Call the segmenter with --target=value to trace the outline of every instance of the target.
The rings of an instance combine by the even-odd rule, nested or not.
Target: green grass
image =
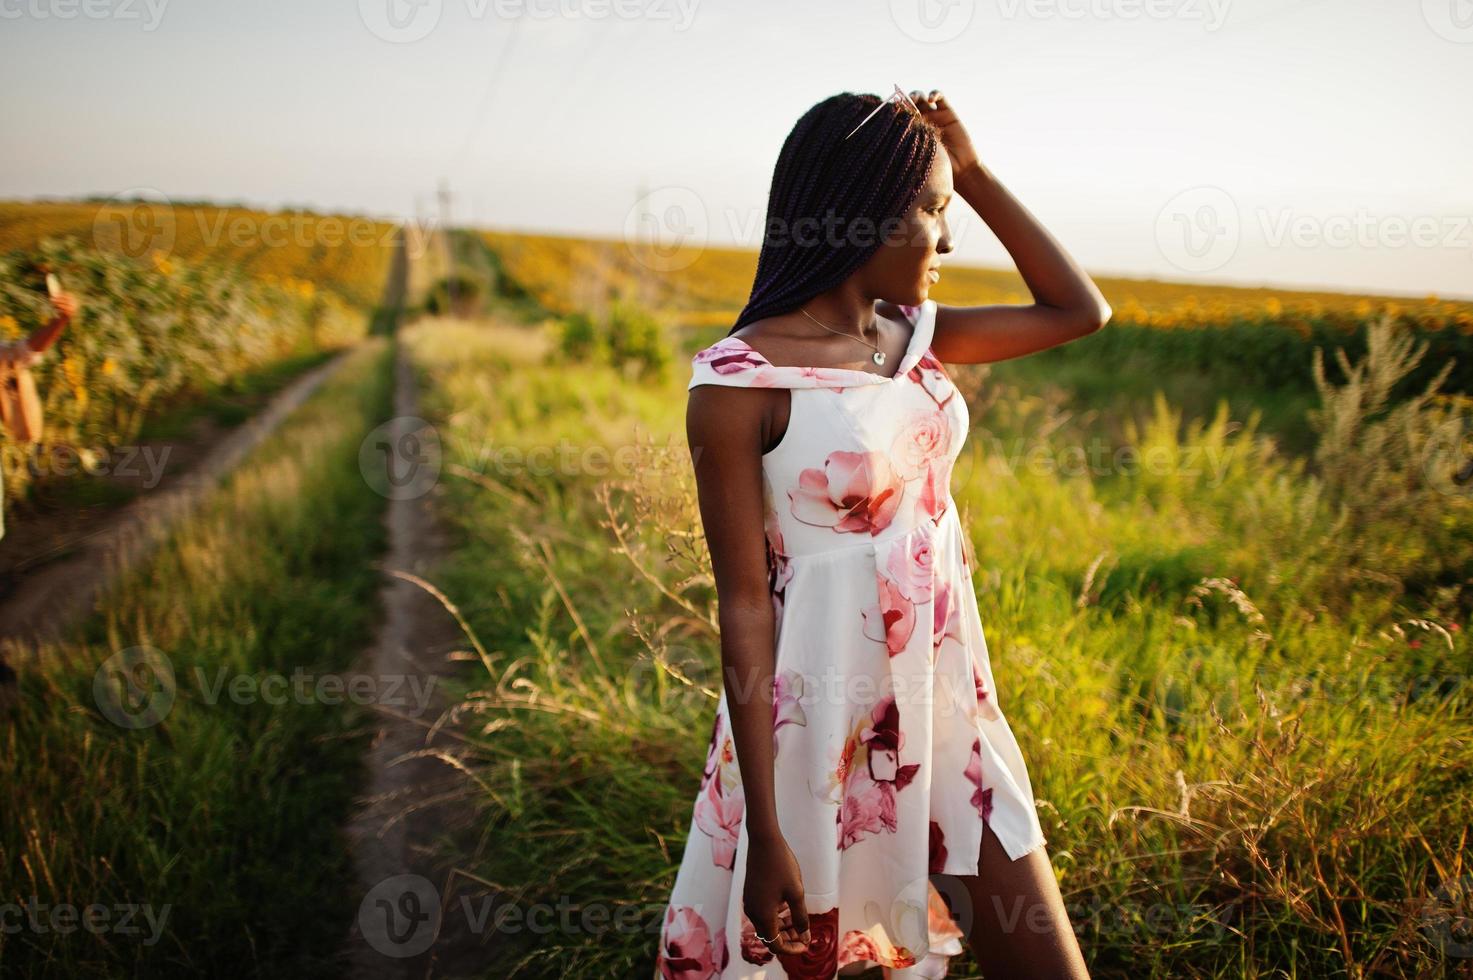
[[[976,589],[1004,705],[1028,758],[1054,865],[1096,977],[1337,977],[1442,975],[1466,964],[1440,953],[1425,903],[1439,885],[1472,872],[1467,836],[1473,780],[1473,686],[1466,638],[1469,564],[1457,528],[1469,522],[1469,498],[1410,492],[1388,510],[1375,478],[1349,449],[1320,460],[1323,480],[1230,416],[1184,417],[1163,400],[1137,420],[1100,413],[1072,418],[1038,392],[971,369],[955,372],[969,389],[975,427],[952,487],[977,551]],[[537,334],[424,324],[411,345],[446,449],[447,513],[464,542],[437,581],[460,607],[485,653],[480,676],[462,691],[484,830],[480,846],[458,855],[477,877],[511,887],[520,902],[633,916],[622,928],[564,927],[499,935],[487,977],[649,976],[663,907],[684,845],[720,678],[713,595],[683,439],[684,379],[636,386],[601,368],[545,362]],[[1056,462],[1110,430],[1161,465],[1077,473],[1028,464],[1029,453]],[[639,445],[669,447],[615,474],[599,472],[597,451]],[[519,462],[515,451],[564,446],[566,464],[539,472]],[[1387,454],[1380,468],[1409,487],[1415,462]],[[1419,567],[1448,571],[1452,585],[1416,585]],[[1359,527],[1353,519],[1373,513],[1385,526]]]
[[[113,590],[73,640],[41,649],[36,663],[20,664],[19,707],[0,723],[0,781],[5,785],[5,819],[0,824],[0,901],[149,906],[167,918],[157,938],[113,932],[0,931],[0,959],[8,976],[306,976],[332,973],[335,953],[356,907],[352,869],[339,831],[359,782],[363,722],[353,705],[314,699],[273,704],[260,697],[210,696],[218,671],[249,684],[302,669],[311,678],[349,669],[369,637],[377,578],[369,563],[383,549],[382,498],[369,491],[358,468],[359,441],[390,412],[390,349],[384,340],[371,340],[231,476],[146,564]],[[111,656],[140,645],[156,649],[172,663],[178,693],[170,711],[155,725],[133,729],[111,723],[94,696],[94,675]]]
[[[1261,414],[1260,431],[1275,437],[1286,454],[1308,455],[1317,440],[1306,419],[1306,411],[1318,403],[1314,392],[1277,385],[1266,385],[1234,368],[1200,368],[1180,363],[1166,364],[1151,356],[1127,357],[1116,363],[1104,363],[1070,344],[1029,357],[992,364],[992,382],[1034,392],[1054,388],[1061,392],[1061,409],[1113,420],[1144,416],[1158,390],[1187,417],[1211,417],[1219,399],[1227,400],[1232,418],[1245,419],[1255,410]]]
[[[189,434],[199,420],[208,419],[220,427],[233,428],[251,419],[269,402],[271,397],[301,375],[336,355],[334,350],[291,356],[179,400],[145,421],[137,440],[139,444],[190,438]],[[117,507],[136,497],[140,491],[137,487],[103,479],[89,478],[52,478],[31,485],[25,506],[33,511],[100,506]]]
[[[119,507],[138,495],[138,489],[125,484],[99,479],[63,479],[31,489],[32,500],[26,502],[26,506],[38,511],[90,507]]]
[[[198,418],[208,418],[222,426],[232,427],[250,419],[275,394],[299,376],[334,356],[337,351],[317,351],[292,355],[194,394],[163,410],[145,422],[139,436],[140,441],[165,440],[179,438],[187,433]]]

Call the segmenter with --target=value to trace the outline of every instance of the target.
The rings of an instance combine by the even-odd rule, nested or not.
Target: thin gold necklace
[[[823,328],[839,335],[858,340],[873,348],[872,360],[877,365],[884,365],[887,356],[876,344],[872,344],[861,336],[857,337],[853,334],[833,328],[819,321],[800,306],[799,311]],[[874,323],[878,334],[878,317],[876,316]]]

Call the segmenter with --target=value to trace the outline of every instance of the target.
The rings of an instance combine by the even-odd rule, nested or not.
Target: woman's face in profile
[[[914,306],[924,302],[938,277],[934,272],[941,264],[941,256],[952,251],[953,245],[946,214],[953,196],[952,167],[946,149],[938,145],[930,174],[903,219],[900,233],[888,236],[862,268],[866,286],[880,298],[896,304]]]

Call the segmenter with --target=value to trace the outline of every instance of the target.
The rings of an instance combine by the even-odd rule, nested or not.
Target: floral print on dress
[[[865,637],[885,644],[888,654],[893,657],[905,649],[914,630],[916,622],[915,603],[906,597],[897,584],[882,572],[876,572],[878,600],[861,611],[862,626],[861,631]]]
[[[775,511],[771,508],[769,503],[765,521],[764,534],[769,591],[773,601],[775,615],[781,616],[786,586],[792,575],[792,568],[784,547],[782,531]]]
[[[975,786],[971,800],[985,824],[990,820],[992,808],[992,798],[993,792],[991,788],[984,788],[980,738],[976,738],[972,746],[971,758],[965,771],[967,777]]]
[[[977,666],[973,664],[972,671],[977,704],[977,709],[980,716],[990,721],[997,721],[1001,719],[1001,714],[983,676]]]
[[[744,796],[732,740],[723,730],[719,719],[712,738],[719,738],[719,747],[709,750],[706,770],[694,810],[694,823],[710,840],[713,863],[728,870],[732,869],[744,811]]]
[[[786,976],[792,980],[831,980],[836,974],[838,967],[838,930],[839,908],[833,907],[821,912],[808,912],[810,940],[805,949],[798,953],[774,953]]]
[[[945,834],[937,820],[931,820],[928,847],[928,873],[934,874],[941,873],[945,865],[948,852],[945,843]]]
[[[949,454],[951,434],[947,416],[941,410],[918,410],[910,414],[892,441],[889,455],[902,478],[906,480],[913,480],[925,474],[932,461]]]
[[[915,627],[918,606],[931,602],[935,591],[932,542],[926,537],[914,537],[905,546],[892,549],[884,566],[877,569],[876,581],[877,601],[861,610],[863,636],[884,644],[892,657],[904,650]]]
[[[915,536],[909,540],[905,547],[892,549],[884,571],[895,584],[901,594],[913,602],[922,603],[931,601],[934,589],[935,572],[933,566],[935,553],[933,542],[925,536]]]
[[[796,671],[785,670],[780,672],[774,677],[773,700],[773,753],[776,758],[779,745],[778,732],[788,724],[807,725],[807,719],[802,703],[804,695],[804,677]]]
[[[933,522],[939,522],[947,507],[948,486],[953,465],[949,458],[929,465],[920,480],[917,505],[920,511]]]
[[[920,902],[898,897],[888,911],[874,900],[866,903],[866,919],[880,922],[893,922],[908,930],[924,916],[929,934],[929,947],[920,958],[908,947],[891,941],[885,929],[876,927],[866,931],[854,930],[846,934],[844,947],[840,955],[841,965],[857,958],[867,959],[889,965],[893,970],[911,968],[916,977],[937,978],[946,976],[949,957],[961,951],[960,939],[965,935],[952,918],[951,913],[937,890],[928,887],[924,911]]]
[[[743,912],[741,916],[741,934],[739,950],[741,958],[745,961],[757,965],[765,965],[774,959],[774,953],[759,939],[754,925],[748,916]]]
[[[928,351],[910,372],[912,380],[922,388],[938,408],[945,408],[952,397],[958,396],[957,390],[939,361]]]
[[[938,652],[941,645],[946,639],[960,639],[960,608],[958,604],[960,597],[955,594],[955,585],[951,582],[944,582],[937,586],[935,599],[933,603],[933,655]]]
[[[871,835],[885,832],[894,833],[898,828],[896,816],[896,795],[910,783],[920,768],[920,763],[900,764],[900,752],[905,740],[900,724],[898,708],[893,694],[882,699],[859,725],[846,742],[837,777],[844,790],[843,803],[836,817],[841,829],[839,848],[844,849]]]
[[[928,875],[977,873],[981,842],[988,827],[1013,859],[1044,842],[1020,748],[1000,708],[972,580],[971,544],[952,496],[951,480],[971,426],[966,403],[930,347],[938,308],[930,301],[900,311],[910,321],[910,341],[891,375],[857,369],[773,365],[745,340],[730,334],[692,356],[691,384],[790,390],[787,429],[761,460],[767,577],[774,615],[772,702],[773,787],[779,826],[801,869],[813,945],[804,955],[777,957],[762,944],[742,907],[749,840],[727,689],[720,691],[680,867],[672,888],[656,955],[661,977],[773,980],[833,976],[850,964],[885,966],[894,980],[944,977],[962,936]],[[945,695],[939,702],[912,693]]]
[[[723,930],[712,931],[709,924],[692,907],[669,905],[663,923],[658,961],[659,975],[664,980],[704,980],[722,975],[728,961],[728,951]]]
[[[903,489],[902,481],[886,456],[877,452],[858,453],[836,450],[826,458],[822,467],[803,470],[798,487],[788,491],[793,516],[804,523],[833,529],[838,532],[876,534],[889,526],[898,509]]]
[[[838,369],[776,366],[771,364],[757,351],[736,336],[729,336],[694,356],[692,364],[705,366],[718,376],[739,377],[742,386],[763,388],[788,387],[795,381],[812,386],[839,386],[857,372]]]

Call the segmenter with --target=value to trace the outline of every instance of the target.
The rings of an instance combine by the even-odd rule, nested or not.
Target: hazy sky
[[[639,217],[641,188],[662,223],[717,243],[758,243],[774,157],[794,120],[833,92],[940,88],[948,94],[992,170],[1092,273],[1473,297],[1473,7],[1468,0],[862,0],[802,3],[740,0],[0,0],[0,77],[5,84],[0,196],[146,192],[403,216],[432,210],[437,180],[448,177],[457,222],[616,236]],[[961,200],[951,208],[959,261],[1002,265],[1007,253]]]

